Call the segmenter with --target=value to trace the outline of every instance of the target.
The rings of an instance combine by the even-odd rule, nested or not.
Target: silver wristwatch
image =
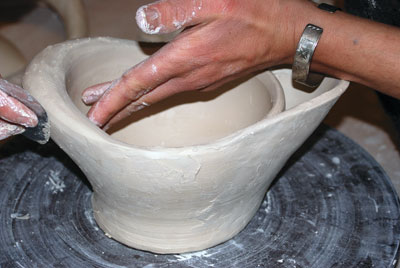
[[[292,69],[292,79],[297,82],[310,87],[314,87],[319,85],[324,77],[322,74],[316,73],[310,73],[310,68],[312,57],[324,30],[320,27],[312,24],[308,24],[305,28],[298,44],[294,58]],[[341,9],[327,4],[321,4],[317,7],[332,13]]]

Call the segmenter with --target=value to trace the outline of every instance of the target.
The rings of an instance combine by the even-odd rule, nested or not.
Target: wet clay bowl
[[[135,42],[108,38],[97,38],[70,41],[47,48],[32,61],[25,74],[23,84],[43,105],[50,117],[52,138],[78,165],[87,177],[93,188],[92,204],[95,218],[100,227],[111,237],[134,248],[160,253],[179,253],[204,249],[226,241],[243,229],[257,211],[271,182],[290,156],[304,141],[318,125],[335,101],[344,91],[347,86],[346,82],[330,79],[316,95],[300,98],[297,104],[294,100],[298,97],[289,90],[287,94],[292,100],[290,109],[284,111],[284,94],[280,84],[271,72],[266,72],[240,84],[234,83],[214,92],[206,93],[191,92],[176,96],[139,112],[116,128],[111,135],[105,133],[90,122],[85,115],[88,109],[80,100],[81,91],[87,86],[119,77],[124,71],[148,57]]]

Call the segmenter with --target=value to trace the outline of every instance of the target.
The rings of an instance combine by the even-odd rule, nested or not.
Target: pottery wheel
[[[261,207],[249,225],[233,239],[208,250],[180,255],[158,255],[129,248],[107,237],[95,223],[90,204],[91,191],[84,176],[68,157],[55,145],[38,146],[18,137],[0,150],[0,267],[211,267],[390,267],[396,264],[400,238],[399,205],[398,197],[389,179],[377,163],[360,147],[336,131],[321,126],[301,149],[293,156],[271,187]]]

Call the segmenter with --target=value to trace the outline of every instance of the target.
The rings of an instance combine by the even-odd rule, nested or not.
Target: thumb
[[[188,26],[194,25],[205,19],[205,16],[209,17],[212,13],[209,7],[201,0],[164,0],[140,7],[137,11],[136,16],[136,20],[139,27],[144,33],[151,34],[164,34],[173,32]]]

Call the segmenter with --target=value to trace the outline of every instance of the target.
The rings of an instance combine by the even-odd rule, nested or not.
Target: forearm
[[[322,27],[324,31],[316,50],[312,60],[311,69],[317,71],[340,78],[360,83],[378,90],[384,93],[395,97],[400,98],[400,29],[353,16],[342,12],[330,13],[316,8],[312,8],[312,15],[302,22],[304,24],[311,23]],[[299,26],[295,33],[300,37],[302,30],[306,25]]]

